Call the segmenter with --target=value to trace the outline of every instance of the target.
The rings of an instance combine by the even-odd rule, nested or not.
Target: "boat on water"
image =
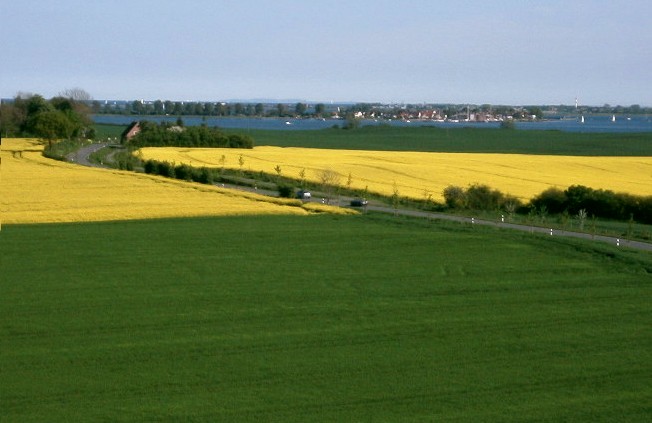
[[[615,115],[612,115],[611,121],[614,122],[616,122],[616,118]]]
[[[585,120],[583,114],[580,119],[580,123],[583,123],[581,124],[585,123]]]

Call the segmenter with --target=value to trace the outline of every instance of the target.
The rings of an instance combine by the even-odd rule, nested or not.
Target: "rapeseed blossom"
[[[465,187],[474,184],[483,184],[526,201],[550,187],[564,189],[572,185],[582,185],[597,189],[606,189],[638,195],[650,195],[652,191],[652,159],[648,157],[599,157],[508,154],[454,153],[341,150],[260,146],[251,150],[167,148],[145,148],[141,150],[143,158],[202,166],[259,171],[275,174],[278,165],[285,177],[308,180],[318,184],[322,170],[329,169],[339,174],[342,187],[350,181],[350,188],[392,196],[396,188],[402,197],[423,198],[425,194],[432,195],[433,199],[441,201],[443,189],[450,185]]]
[[[3,139],[0,154],[1,161],[0,200],[0,217],[2,224],[95,221],[177,217],[263,214],[286,214],[307,215],[316,212],[297,200],[276,199],[259,195],[132,172],[84,167],[46,158],[41,155],[43,147],[36,139]],[[319,212],[340,212],[335,207],[320,207]]]

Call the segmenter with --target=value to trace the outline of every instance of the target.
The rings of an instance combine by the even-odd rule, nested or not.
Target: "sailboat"
[[[582,125],[585,121],[583,114],[580,119],[580,123],[582,123]]]
[[[616,121],[616,119],[615,115],[612,115],[611,121],[614,122]]]

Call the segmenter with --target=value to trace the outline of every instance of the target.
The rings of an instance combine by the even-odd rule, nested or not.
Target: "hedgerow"
[[[204,125],[200,126],[192,126],[188,127],[176,125],[166,122],[156,123],[147,121],[133,122],[128,129],[132,128],[137,124],[139,128],[139,132],[129,140],[125,139],[128,131],[123,132],[123,142],[128,144],[136,148],[147,147],[161,147],[165,146],[188,147],[211,147],[234,148],[245,148],[249,149],[253,148],[253,139],[247,135],[237,134],[226,134],[217,128],[210,128]]]

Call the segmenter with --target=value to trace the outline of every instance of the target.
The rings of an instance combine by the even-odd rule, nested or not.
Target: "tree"
[[[257,103],[255,106],[254,111],[255,109],[255,114],[258,116],[262,116],[264,112],[264,105],[261,103]]]
[[[215,114],[215,107],[214,103],[210,102],[205,102],[203,108],[203,114],[207,116],[211,116]]]
[[[446,187],[443,191],[443,196],[445,200],[446,205],[450,208],[455,208],[460,209],[465,207],[466,203],[466,196],[465,192],[463,188],[458,186],[451,186]]]
[[[5,137],[16,136],[20,135],[22,126],[24,128],[27,116],[24,110],[14,105],[16,104],[10,104],[2,103],[0,106],[0,134]]]
[[[242,173],[245,162],[244,158],[242,154],[240,154],[239,157],[238,161],[240,169],[240,173]]]
[[[307,109],[307,105],[305,103],[297,102],[295,106],[295,113],[300,116],[304,115]]]
[[[340,182],[340,175],[332,169],[322,169],[317,172],[317,177],[321,184],[323,192],[326,196],[327,202],[329,203],[334,194],[337,190],[339,186]]]
[[[56,110],[51,111],[47,111],[37,114],[34,119],[33,126],[34,135],[44,138],[51,145],[56,139],[69,138],[74,130],[74,125],[62,111]]]
[[[279,103],[276,105],[278,117],[281,117],[285,116],[287,113],[287,108],[285,104]]]
[[[319,103],[315,105],[315,115],[319,117],[321,117],[325,112],[325,105],[321,103]]]
[[[356,118],[353,112],[348,112],[345,117],[345,122],[344,129],[355,129],[359,127],[360,125],[360,119]]]
[[[153,110],[155,115],[163,115],[165,112],[164,103],[160,100],[156,100],[153,105]]]
[[[76,88],[70,88],[63,91],[59,93],[59,96],[67,98],[72,100],[75,102],[89,102],[92,100],[92,96],[82,88],[74,87]]]
[[[398,215],[398,209],[400,201],[400,195],[397,183],[394,180],[393,184],[392,203],[395,215]]]
[[[500,127],[501,129],[508,130],[512,130],[516,128],[516,125],[514,119],[506,119],[502,121],[501,120]]]

